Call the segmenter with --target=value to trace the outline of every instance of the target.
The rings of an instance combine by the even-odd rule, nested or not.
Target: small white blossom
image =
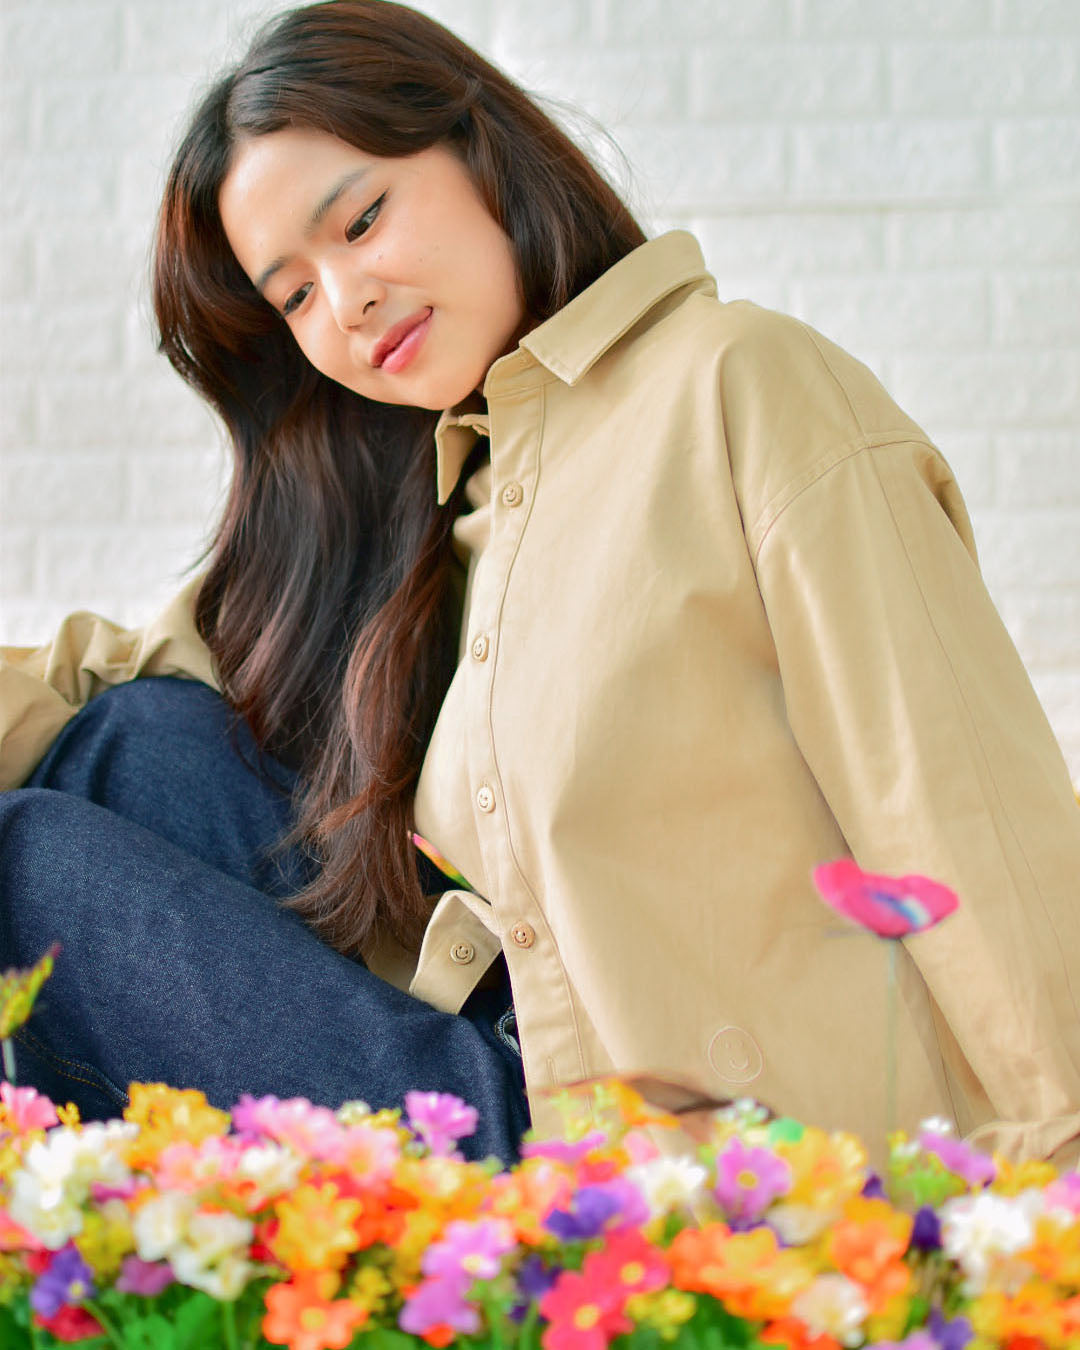
[[[653,1217],[663,1217],[670,1213],[692,1206],[702,1197],[708,1172],[705,1167],[686,1158],[657,1158],[628,1168],[625,1174],[641,1191]]]
[[[137,1254],[143,1261],[152,1262],[170,1258],[184,1237],[189,1222],[196,1211],[197,1202],[190,1193],[174,1191],[157,1195],[143,1203],[135,1215],[132,1224]]]
[[[271,1142],[260,1145],[252,1145],[245,1149],[238,1162],[235,1176],[253,1183],[254,1193],[245,1199],[247,1209],[259,1208],[270,1199],[292,1189],[297,1185],[304,1165],[303,1160],[287,1149]]]
[[[829,1226],[837,1216],[837,1210],[816,1208],[798,1203],[781,1202],[770,1207],[767,1217],[768,1224],[786,1245],[803,1245],[809,1243]]]
[[[120,1155],[120,1146],[137,1132],[137,1126],[114,1122],[90,1122],[78,1130],[64,1126],[51,1129],[46,1137],[33,1143],[12,1176],[9,1211],[13,1219],[52,1250],[58,1250],[83,1229],[82,1207],[94,1182],[110,1186],[124,1186],[130,1179],[130,1171]]]
[[[857,1284],[844,1275],[831,1273],[819,1276],[792,1301],[791,1312],[806,1324],[813,1336],[828,1335],[848,1346],[857,1346],[863,1339],[863,1325],[869,1312],[863,1293]]]
[[[1026,1192],[1014,1197],[1007,1197],[984,1191],[976,1195],[955,1197],[945,1202],[941,1209],[942,1246],[946,1254],[958,1262],[965,1275],[964,1290],[975,1297],[985,1288],[992,1271],[1005,1283],[1011,1283],[1006,1272],[1014,1263],[1008,1259],[1031,1244],[1034,1237],[1034,1221],[1042,1202],[1037,1192]]]
[[[926,1133],[938,1136],[947,1136],[953,1134],[953,1123],[945,1117],[934,1116],[927,1118],[920,1123],[916,1133],[920,1135]]]

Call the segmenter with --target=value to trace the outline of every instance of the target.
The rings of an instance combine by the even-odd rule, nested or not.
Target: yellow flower
[[[868,1156],[863,1146],[855,1136],[839,1132],[830,1135],[817,1128],[806,1128],[800,1139],[780,1141],[775,1147],[776,1153],[787,1161],[792,1170],[792,1187],[784,1197],[786,1204],[827,1211],[837,1208],[860,1193],[864,1183]]]
[[[633,1320],[640,1325],[654,1329],[660,1334],[662,1340],[671,1341],[678,1336],[680,1327],[693,1317],[698,1302],[693,1294],[679,1290],[668,1288],[659,1291],[632,1295],[627,1302],[627,1311]]]
[[[107,1279],[117,1273],[124,1257],[134,1250],[135,1243],[130,1216],[126,1205],[120,1199],[111,1199],[96,1209],[87,1211],[82,1231],[75,1237],[75,1244],[83,1258],[99,1278]]]
[[[150,1166],[165,1147],[176,1142],[198,1143],[207,1138],[227,1133],[230,1122],[229,1115],[210,1106],[202,1092],[195,1089],[174,1089],[162,1084],[132,1084],[130,1088],[130,1103],[123,1113],[125,1120],[140,1126],[140,1133],[129,1145],[127,1160],[132,1168]]]
[[[356,1272],[348,1292],[349,1299],[370,1316],[377,1315],[385,1309],[388,1298],[395,1290],[391,1281],[383,1271],[371,1265],[362,1265]]]
[[[1020,1254],[1045,1280],[1061,1285],[1080,1289],[1080,1220],[1068,1224],[1047,1216],[1041,1216],[1035,1220],[1035,1239],[1031,1246]]]
[[[908,1320],[911,1304],[910,1298],[902,1294],[898,1294],[889,1300],[883,1307],[868,1318],[866,1327],[868,1339],[872,1341],[898,1342],[902,1340]]]
[[[60,1124],[76,1130],[81,1127],[81,1118],[78,1106],[71,1101],[64,1105],[55,1107]]]
[[[1035,1159],[1014,1163],[999,1154],[994,1154],[994,1160],[997,1172],[990,1189],[1001,1194],[1014,1196],[1025,1190],[1032,1189],[1042,1189],[1057,1178],[1057,1170],[1052,1163]]]
[[[281,1225],[269,1245],[275,1256],[291,1270],[298,1272],[343,1268],[350,1254],[358,1249],[358,1236],[354,1225],[362,1210],[361,1201],[351,1197],[342,1197],[336,1184],[327,1182],[321,1185],[305,1184],[277,1204],[276,1211]]]

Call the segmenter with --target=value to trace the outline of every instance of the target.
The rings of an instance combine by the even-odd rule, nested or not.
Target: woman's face
[[[379,402],[442,410],[456,405],[481,386],[492,362],[513,348],[528,328],[510,241],[481,200],[463,163],[449,150],[439,145],[405,158],[374,157],[326,133],[307,129],[287,129],[239,143],[219,194],[219,210],[228,241],[247,276],[285,320],[306,357],[320,372],[359,394]]]

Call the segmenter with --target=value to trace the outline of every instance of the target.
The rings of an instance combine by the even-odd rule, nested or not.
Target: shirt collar
[[[565,384],[573,387],[599,358],[662,299],[691,282],[713,287],[697,240],[686,231],[672,231],[644,243],[616,263],[564,307],[521,339],[519,346]],[[448,499],[477,437],[489,434],[488,414],[465,410],[464,404],[442,413],[435,428],[438,499],[441,505]],[[484,385],[485,396],[491,395],[503,357],[492,366]]]

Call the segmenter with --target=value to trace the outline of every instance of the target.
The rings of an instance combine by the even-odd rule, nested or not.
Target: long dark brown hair
[[[235,455],[231,485],[196,606],[196,623],[214,658],[223,690],[264,748],[299,769],[298,839],[318,865],[312,882],[289,901],[328,943],[353,956],[383,931],[415,950],[429,914],[409,837],[415,784],[438,710],[455,668],[458,626],[450,527],[462,505],[461,487],[442,509],[435,503],[433,412],[372,402],[329,380],[307,363],[282,318],[255,290],[232,254],[218,215],[218,194],[238,142],[293,126],[325,131],[377,157],[403,157],[441,143],[460,155],[489,211],[511,241],[526,310],[539,323],[643,241],[645,236],[615,191],[563,131],[510,80],[443,27],[406,7],[381,0],[331,0],[285,13],[261,32],[242,61],[205,93],[177,153],[163,197],[153,263],[153,298],[162,351],[223,419]]]

